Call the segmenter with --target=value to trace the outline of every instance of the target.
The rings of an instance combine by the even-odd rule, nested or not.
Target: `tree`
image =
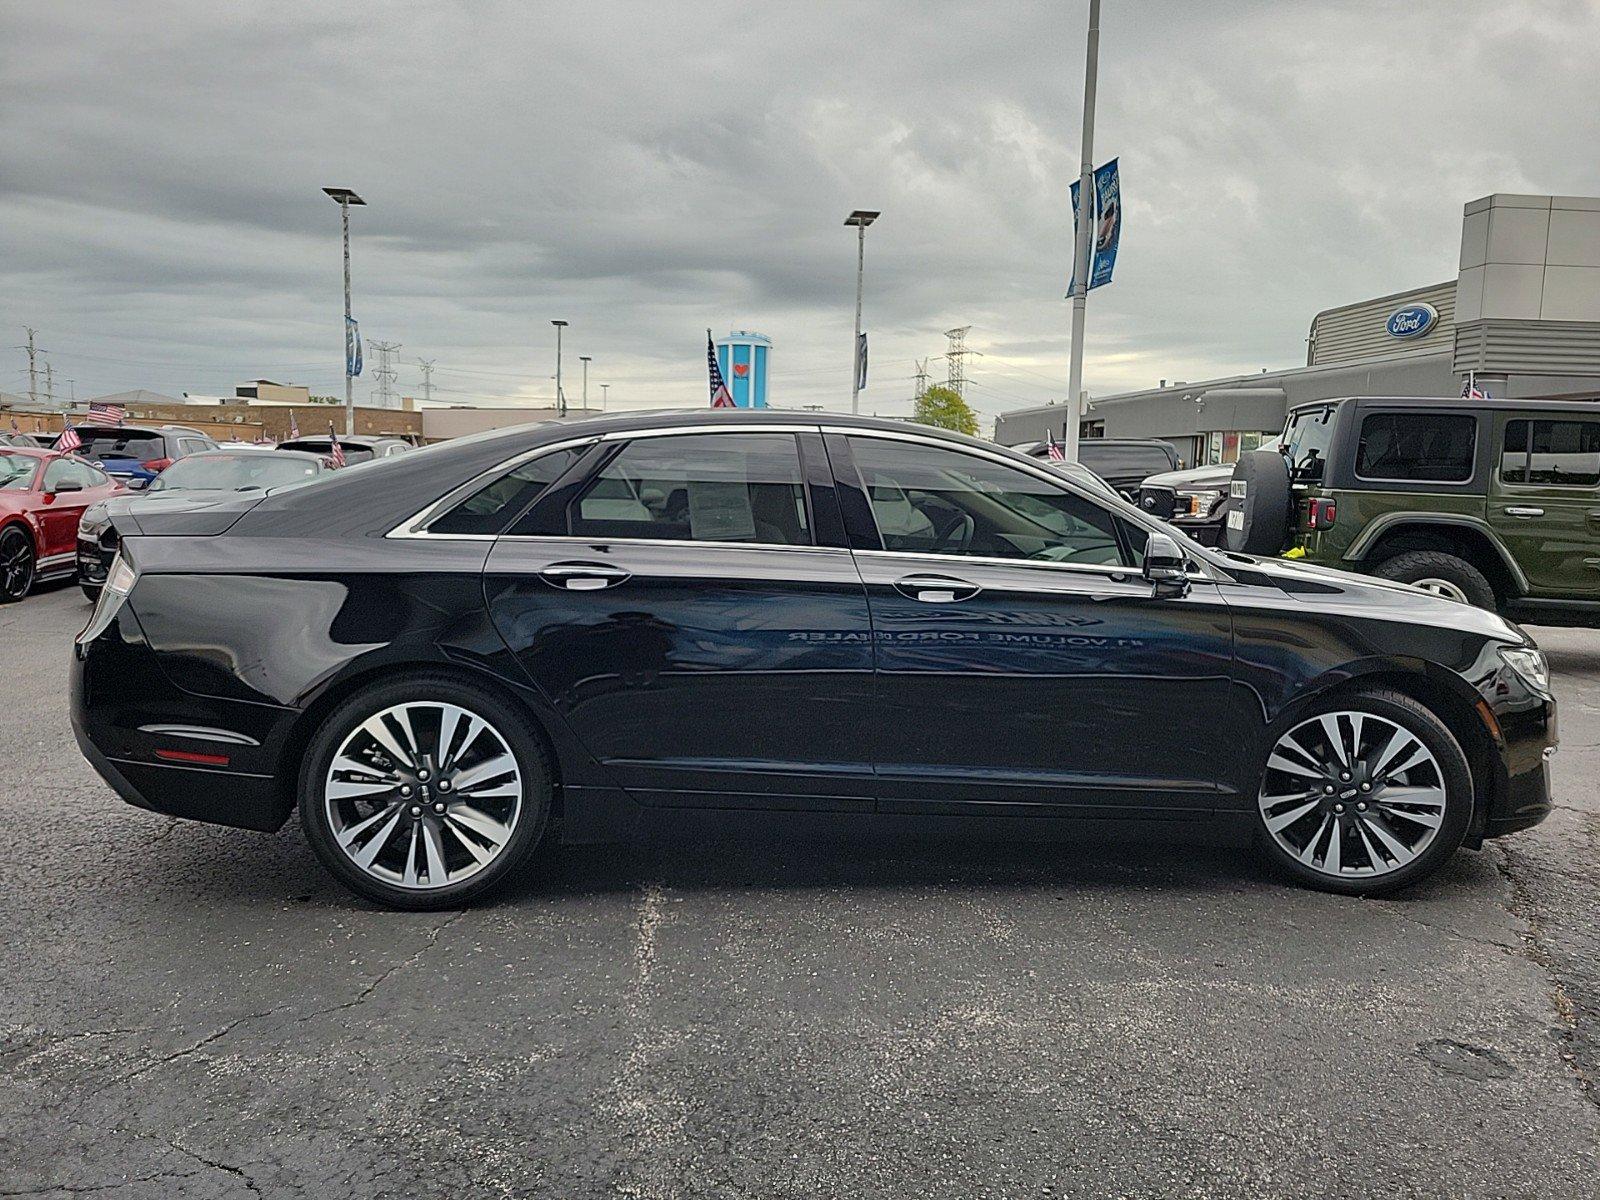
[[[976,436],[979,430],[978,416],[961,395],[951,388],[936,385],[930,387],[916,400],[913,417],[916,422]]]
[[[336,396],[328,395],[310,395],[307,400],[313,404],[336,405],[343,403],[342,399]]]

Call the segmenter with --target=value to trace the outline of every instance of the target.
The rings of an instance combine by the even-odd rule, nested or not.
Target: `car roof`
[[[1362,406],[1380,405],[1384,407],[1435,409],[1473,409],[1523,411],[1569,410],[1587,415],[1600,415],[1600,401],[1531,398],[1475,399],[1460,396],[1446,397],[1416,397],[1351,396],[1301,402],[1289,407],[1289,412],[1340,405],[1354,404]]]
[[[50,457],[63,457],[62,453],[47,448],[5,445],[0,447],[0,453],[4,453],[39,459]]]

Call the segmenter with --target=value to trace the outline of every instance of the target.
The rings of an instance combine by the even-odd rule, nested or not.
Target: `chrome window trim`
[[[568,545],[586,545],[594,548],[617,546],[657,547],[661,546],[706,549],[805,552],[821,552],[836,555],[848,555],[853,552],[846,547],[710,540],[635,538],[599,538],[570,535],[508,534],[491,539],[512,544],[541,543],[553,542]]]
[[[915,559],[925,562],[973,563],[986,566],[1014,567],[1049,571],[1126,577],[1130,582],[1146,583],[1138,567],[1092,564],[1078,564],[1029,559],[966,555],[943,555],[921,552],[878,550],[854,551],[857,556],[866,558]]]

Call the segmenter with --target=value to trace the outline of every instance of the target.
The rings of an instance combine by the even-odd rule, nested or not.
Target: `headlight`
[[[93,640],[106,630],[131,591],[137,579],[137,572],[119,553],[108,570],[107,578],[88,623],[77,637],[78,644],[85,644]]]
[[[1528,646],[1501,646],[1498,651],[1502,659],[1522,681],[1535,691],[1546,695],[1550,694],[1550,679],[1548,662],[1543,652],[1536,647]]]
[[[1176,493],[1177,501],[1173,515],[1180,517],[1203,518],[1209,517],[1223,498],[1224,493],[1217,490],[1192,490],[1178,489]]]

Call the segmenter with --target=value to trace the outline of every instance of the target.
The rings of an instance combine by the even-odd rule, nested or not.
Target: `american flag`
[[[126,419],[127,413],[124,406],[96,401],[90,403],[88,411],[88,418],[92,422],[114,425],[121,425]]]
[[[56,440],[54,448],[63,453],[70,453],[80,448],[83,443],[75,428],[67,426],[64,431]]]
[[[1487,394],[1476,386],[1474,373],[1470,373],[1464,382],[1461,391],[1461,397],[1471,399],[1488,399]]]
[[[707,353],[710,394],[710,406],[716,408],[731,408],[736,407],[720,370],[709,328],[707,332],[708,346]]]
[[[15,415],[10,416],[10,426],[11,432],[15,434],[20,432],[20,427],[17,419]]]
[[[330,460],[334,468],[343,468],[346,464],[346,456],[331,421],[329,427],[331,445]]]
[[[1052,434],[1047,431],[1047,456],[1050,461],[1065,461],[1065,456],[1063,447],[1055,441]]]

